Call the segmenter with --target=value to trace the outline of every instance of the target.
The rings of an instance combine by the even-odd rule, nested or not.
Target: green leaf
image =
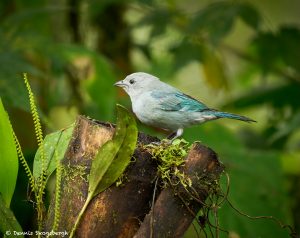
[[[161,35],[166,32],[167,27],[172,21],[173,16],[174,18],[175,12],[171,11],[171,9],[161,8],[156,8],[155,10],[151,11],[143,18],[139,21],[137,26],[151,25],[152,27],[150,35],[151,38],[154,37]]]
[[[240,3],[239,6],[239,14],[241,18],[246,24],[254,29],[256,29],[258,28],[261,21],[261,18],[257,10],[253,6],[248,3]]]
[[[0,147],[0,192],[2,195],[4,200],[7,207],[9,207],[15,189],[18,172],[18,158],[15,144],[12,131],[12,127],[10,123],[9,118],[3,106],[1,98],[0,99],[0,136],[1,140]]]
[[[299,28],[288,26],[279,28],[281,29],[277,32],[261,32],[253,39],[252,44],[254,45],[256,52],[255,52],[261,64],[262,69],[266,72],[271,71],[275,66],[280,69],[284,66],[290,67],[300,73],[300,65],[299,61],[300,53],[300,48],[299,44],[300,36],[300,32]]]
[[[61,130],[47,135],[44,140],[45,163],[46,174],[48,179],[53,172],[56,168],[56,160],[55,156],[58,156],[57,160],[61,161],[64,157],[65,152],[68,146],[69,142],[71,138],[74,127],[74,124],[69,127]],[[42,170],[41,149],[39,148],[36,153],[34,160],[33,171],[33,175],[36,180],[41,174]]]
[[[0,192],[0,232],[7,235],[7,237],[18,237],[20,238],[25,237],[21,234],[22,230],[22,229],[20,225],[16,219],[12,211],[6,206],[6,202],[4,199],[4,198]],[[15,235],[14,232],[20,232],[20,233]]]
[[[37,76],[41,75],[39,71],[26,61],[26,57],[25,57],[18,51],[11,48],[8,42],[5,43],[7,44],[1,45],[1,41],[0,46],[1,55],[0,53],[0,76],[1,80],[0,85],[0,94],[3,101],[7,106],[11,106],[19,108],[25,110],[30,111],[28,104],[24,103],[28,100],[27,92],[24,86],[24,82],[22,78],[17,75],[22,72],[27,72],[33,75]],[[7,34],[3,34],[0,30],[0,37],[2,42],[3,38],[7,37]],[[15,67],[7,67],[12,64]]]
[[[128,113],[127,109],[120,105],[117,105],[117,123],[114,135],[112,139],[107,142],[100,148],[93,161],[91,167],[89,178],[89,185],[88,194],[85,203],[82,208],[78,215],[73,227],[70,233],[70,238],[74,236],[77,227],[88,205],[92,198],[100,192],[104,190],[114,183],[118,177],[122,174],[127,166],[130,162],[130,158],[134,151],[137,139],[137,133],[136,124],[134,118]]]
[[[281,28],[278,37],[278,50],[279,48],[280,55],[283,61],[286,65],[291,67],[300,72],[300,60],[299,62],[300,54],[300,43],[299,45],[300,39],[300,29],[295,27],[287,26]]]
[[[98,185],[97,190],[96,188],[95,194],[97,194],[103,191],[114,183],[123,173],[130,162],[131,158],[132,155],[135,149],[137,140],[138,132],[135,120],[131,114],[127,113],[126,115],[127,119],[127,123],[126,134],[123,142],[116,156],[112,162],[110,166],[106,172]]]
[[[94,196],[108,187],[121,175],[126,167],[129,163],[130,159],[135,147],[137,136],[137,131],[134,119],[123,106],[117,105],[117,124],[115,132],[113,139],[104,144],[100,149],[97,154],[92,164],[89,180],[89,194],[93,194],[91,195]],[[117,161],[113,162],[115,158]],[[103,177],[105,179],[102,181]]]
[[[210,39],[212,43],[216,43],[229,33],[232,28],[235,19],[237,15],[239,10],[238,5],[228,2],[222,1],[220,2],[216,2],[209,5],[205,8],[198,12],[196,16],[193,20],[190,27],[189,31],[192,33],[196,32],[203,33],[207,34]]]
[[[174,60],[174,71],[178,71],[189,63],[194,60],[198,61],[202,61],[203,59],[203,45],[200,44],[187,39],[183,39],[179,44],[170,47],[169,51],[173,54],[175,55]]]

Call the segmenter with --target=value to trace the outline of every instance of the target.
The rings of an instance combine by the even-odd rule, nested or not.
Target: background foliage
[[[273,215],[295,226],[299,232],[300,216],[300,181],[300,99],[300,53],[299,2],[295,0],[289,2],[281,1],[202,1],[108,0],[104,1],[64,0],[1,0],[0,8],[0,95],[28,159],[32,160],[37,147],[35,142],[26,90],[20,72],[28,72],[32,87],[39,100],[39,110],[46,134],[71,125],[77,114],[84,114],[96,119],[114,121],[116,101],[130,108],[130,102],[126,95],[112,86],[114,82],[135,71],[144,71],[155,74],[165,81],[200,99],[212,107],[246,115],[258,121],[255,125],[247,125],[231,120],[221,120],[186,130],[184,137],[187,141],[201,140],[216,151],[227,168],[231,177],[230,198],[234,205],[250,215]],[[220,211],[220,226],[230,232],[231,237],[285,237],[289,234],[268,220],[253,221],[242,217],[225,205]],[[26,180],[21,171],[17,183],[17,188],[12,201],[12,208],[25,231],[32,228],[31,219],[32,205],[26,201]],[[163,132],[140,124],[139,129],[163,137]],[[185,237],[193,237],[194,231],[190,228]]]

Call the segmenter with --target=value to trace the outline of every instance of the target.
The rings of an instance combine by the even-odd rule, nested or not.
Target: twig
[[[276,217],[270,216],[251,216],[239,210],[235,207],[233,205],[228,199],[227,197],[226,199],[231,208],[235,210],[235,211],[241,215],[253,220],[260,219],[269,219],[273,221],[278,224],[281,228],[286,229],[286,228],[289,229],[290,233],[290,236],[294,238],[297,238],[297,234],[295,230],[289,225],[283,223],[278,219]]]
[[[229,193],[230,187],[230,178],[228,173],[226,171],[225,173],[227,180],[227,182],[226,191],[224,195],[223,196],[222,194],[223,198],[217,205],[217,206],[221,206],[227,199]]]
[[[213,209],[215,221],[216,238],[219,238],[219,228],[218,213],[218,208],[215,204],[213,207]]]
[[[157,185],[159,177],[157,177],[155,181],[154,190],[152,200],[151,210],[150,223],[150,238],[153,238],[153,225],[154,221],[153,223],[154,211],[154,205],[156,193],[157,187]]]

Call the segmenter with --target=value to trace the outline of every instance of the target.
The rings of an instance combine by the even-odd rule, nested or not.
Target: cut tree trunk
[[[76,237],[100,238],[119,237],[137,237],[142,238],[151,237],[181,237],[189,226],[202,205],[199,200],[204,202],[209,193],[208,183],[218,180],[223,167],[218,160],[216,154],[210,149],[198,143],[194,143],[186,159],[186,163],[183,170],[186,175],[192,180],[193,188],[197,191],[196,198],[187,204],[183,200],[190,195],[183,187],[169,187],[162,190],[157,186],[156,194],[158,194],[152,211],[151,206],[157,172],[157,163],[150,154],[139,146],[135,150],[132,162],[128,167],[125,172],[120,186],[113,185],[93,198],[82,218],[75,234]],[[63,170],[61,185],[60,220],[58,230],[70,232],[87,196],[88,188],[88,177],[92,160],[101,146],[113,137],[114,126],[79,116],[76,123],[69,145],[62,162]],[[55,196],[53,196],[48,211],[48,215],[45,224],[45,231],[51,231],[54,215]],[[146,144],[159,141],[158,139],[139,132],[138,144]]]

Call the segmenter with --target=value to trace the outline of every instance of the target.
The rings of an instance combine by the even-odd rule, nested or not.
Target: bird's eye
[[[129,82],[130,84],[134,84],[135,82],[134,78],[133,80],[132,78]]]

